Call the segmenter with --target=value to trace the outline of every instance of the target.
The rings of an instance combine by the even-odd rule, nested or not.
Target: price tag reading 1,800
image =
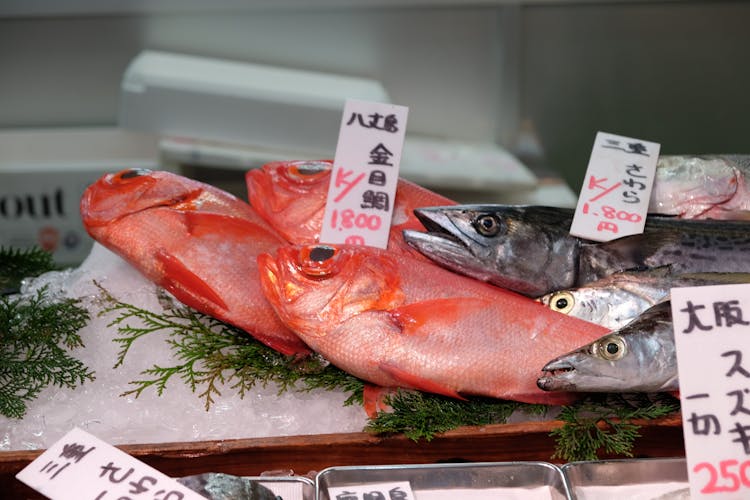
[[[643,232],[660,148],[660,144],[599,132],[596,138],[570,231],[572,235],[596,241],[607,241],[625,236]]]
[[[386,249],[389,233],[397,184],[401,152],[403,145],[408,109],[402,106],[353,100],[346,100],[329,188],[320,240],[323,243],[341,243],[373,246]]]

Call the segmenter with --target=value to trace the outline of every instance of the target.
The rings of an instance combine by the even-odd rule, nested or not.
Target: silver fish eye
[[[561,313],[568,314],[572,309],[575,304],[574,296],[570,292],[566,291],[561,291],[553,294],[550,298],[549,302],[549,306],[551,309]]]
[[[596,343],[596,349],[599,356],[608,361],[615,361],[620,359],[625,355],[627,350],[625,340],[619,335],[613,334],[605,337]]]
[[[494,216],[489,214],[483,214],[476,218],[473,224],[475,228],[481,235],[490,237],[495,236],[500,233],[502,226],[501,222]]]

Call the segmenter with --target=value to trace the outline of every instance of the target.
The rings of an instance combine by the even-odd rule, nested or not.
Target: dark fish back
[[[604,243],[582,245],[578,283],[583,284],[622,270],[650,268],[669,265],[673,273],[718,272],[750,272],[750,221],[688,220],[649,216],[643,233]]]

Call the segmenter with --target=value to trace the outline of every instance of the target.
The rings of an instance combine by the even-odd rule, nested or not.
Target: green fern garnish
[[[42,389],[50,385],[74,388],[88,380],[94,380],[94,374],[80,361],[72,357],[67,351],[84,346],[77,332],[88,323],[89,317],[88,311],[79,305],[79,301],[71,299],[53,302],[47,300],[45,287],[29,298],[10,296],[0,297],[0,413],[9,418],[22,418],[27,410],[27,403],[36,398]]]
[[[639,434],[640,425],[634,424],[633,420],[646,420],[660,418],[674,413],[680,409],[679,401],[668,394],[649,395],[640,394],[605,394],[589,396],[574,404],[563,408],[558,418],[566,424],[550,433],[556,440],[556,451],[552,457],[568,461],[597,460],[601,451],[611,455],[633,456],[632,451]]]
[[[249,390],[258,385],[264,387],[271,381],[279,386],[279,393],[289,390],[309,391],[316,388],[341,389],[351,394],[346,403],[361,402],[364,383],[333,366],[324,366],[317,357],[300,361],[283,355],[257,341],[241,330],[185,306],[172,307],[159,314],[118,301],[102,289],[102,293],[107,305],[100,314],[116,313],[116,317],[107,325],[117,327],[119,336],[113,340],[121,345],[115,367],[121,365],[135,341],[145,335],[154,334],[164,335],[174,354],[175,363],[169,366],[153,366],[143,372],[144,378],[130,383],[136,387],[122,395],[132,394],[137,397],[149,388],[154,388],[160,396],[172,378],[178,377],[200,396],[207,411],[221,393],[221,387],[226,385],[244,397]],[[137,322],[143,326],[134,326]]]
[[[52,254],[37,247],[33,247],[28,249],[18,249],[7,247],[0,247],[0,293],[3,294],[10,292],[17,291],[22,280],[29,277],[34,277],[44,273],[55,269],[55,265],[53,259]]]
[[[548,408],[543,405],[533,405],[487,398],[474,398],[464,401],[439,395],[403,390],[386,397],[386,403],[392,407],[392,411],[380,413],[368,423],[366,430],[376,433],[402,433],[414,441],[423,439],[429,441],[437,434],[463,426],[505,423],[514,411],[521,410],[531,414],[543,414]]]

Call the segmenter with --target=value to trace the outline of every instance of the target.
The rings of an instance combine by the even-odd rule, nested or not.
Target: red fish
[[[545,393],[537,387],[536,380],[549,357],[570,351],[587,339],[595,340],[608,331],[603,327],[548,310],[532,299],[474,280],[408,257],[369,247],[322,245],[282,247],[274,255],[263,254],[258,257],[262,288],[281,319],[313,349],[335,365],[357,377],[384,387],[405,387],[459,398],[471,394],[534,403],[559,404],[571,402],[573,395]]]
[[[246,179],[250,204],[271,226],[289,242],[295,244],[311,244],[319,242],[332,168],[332,160],[318,160],[316,161],[301,161],[273,162],[247,172]],[[413,209],[421,207],[455,205],[453,201],[408,181],[399,178],[394,205],[388,249],[394,251],[407,254],[420,259],[425,258],[403,241],[402,231],[406,229],[424,230],[423,226],[413,214]]]
[[[121,256],[149,279],[167,290],[183,303],[211,316],[241,328],[265,344],[286,355],[310,353],[309,348],[292,332],[281,323],[263,295],[258,277],[257,257],[260,253],[274,251],[285,242],[271,230],[247,203],[215,187],[171,173],[141,169],[129,169],[113,174],[106,174],[85,191],[80,206],[83,222],[89,234],[100,243]]]

